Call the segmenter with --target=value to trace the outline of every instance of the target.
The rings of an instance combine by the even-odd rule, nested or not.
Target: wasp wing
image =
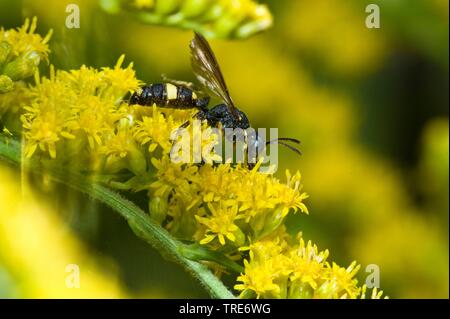
[[[191,62],[194,73],[198,80],[207,91],[212,95],[222,100],[236,119],[240,118],[238,113],[231,98],[220,68],[215,56],[210,46],[205,38],[200,34],[194,31],[195,35],[190,44],[191,56]]]

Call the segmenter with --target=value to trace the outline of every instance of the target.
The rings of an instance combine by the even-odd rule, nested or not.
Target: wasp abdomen
[[[203,109],[208,103],[209,98],[199,99],[195,92],[183,86],[178,86],[171,83],[157,83],[143,86],[140,90],[134,93],[130,99],[130,104],[136,104],[145,106],[149,106],[155,104],[160,107],[168,107],[184,109],[197,107]]]

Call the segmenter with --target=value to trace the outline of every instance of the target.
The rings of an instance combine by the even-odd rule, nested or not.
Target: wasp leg
[[[206,119],[208,119],[208,110],[206,110],[200,109],[194,116],[194,118],[199,120],[202,121]],[[189,126],[190,122],[191,121],[186,121],[178,128],[185,128]]]
[[[205,113],[209,112],[207,107],[209,103],[210,99],[209,95],[204,97],[199,98],[195,101],[195,105],[197,108]]]
[[[209,97],[207,97],[203,98],[197,99],[195,105],[199,110],[194,116],[195,118],[200,120],[201,121],[206,120],[204,119],[208,120],[209,125],[210,124],[209,115],[209,111],[207,108],[207,106],[209,102]],[[186,121],[178,128],[185,128],[189,125],[190,121]]]
[[[187,128],[189,126],[190,122],[191,121],[187,121],[185,122],[181,125],[177,128],[179,129]]]

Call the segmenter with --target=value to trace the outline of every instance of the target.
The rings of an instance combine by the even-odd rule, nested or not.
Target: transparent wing
[[[191,55],[191,62],[194,74],[205,89],[212,95],[222,100],[226,104],[230,111],[236,119],[240,118],[231,98],[220,68],[212,50],[206,39],[201,35],[196,32],[194,38],[190,43]]]

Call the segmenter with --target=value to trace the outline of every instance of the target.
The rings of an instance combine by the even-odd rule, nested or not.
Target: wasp
[[[192,83],[171,80],[165,83],[146,84],[131,96],[129,103],[145,106],[149,106],[155,104],[160,107],[165,107],[183,109],[197,108],[198,112],[196,118],[207,121],[210,126],[244,130],[250,128],[250,123],[245,113],[244,113],[236,107],[231,97],[219,65],[210,45],[207,41],[201,34],[194,32],[194,38],[190,41],[191,64],[194,74],[207,94],[198,94],[194,91]],[[271,144],[277,143],[286,147],[292,150],[298,154],[301,154],[300,150],[294,146],[287,144],[287,142],[300,143],[300,141],[294,138],[278,138],[267,142],[257,137],[254,141],[256,147],[261,148]],[[210,95],[221,101],[221,103],[209,109],[208,106],[210,99]],[[186,123],[183,126],[190,124]]]

